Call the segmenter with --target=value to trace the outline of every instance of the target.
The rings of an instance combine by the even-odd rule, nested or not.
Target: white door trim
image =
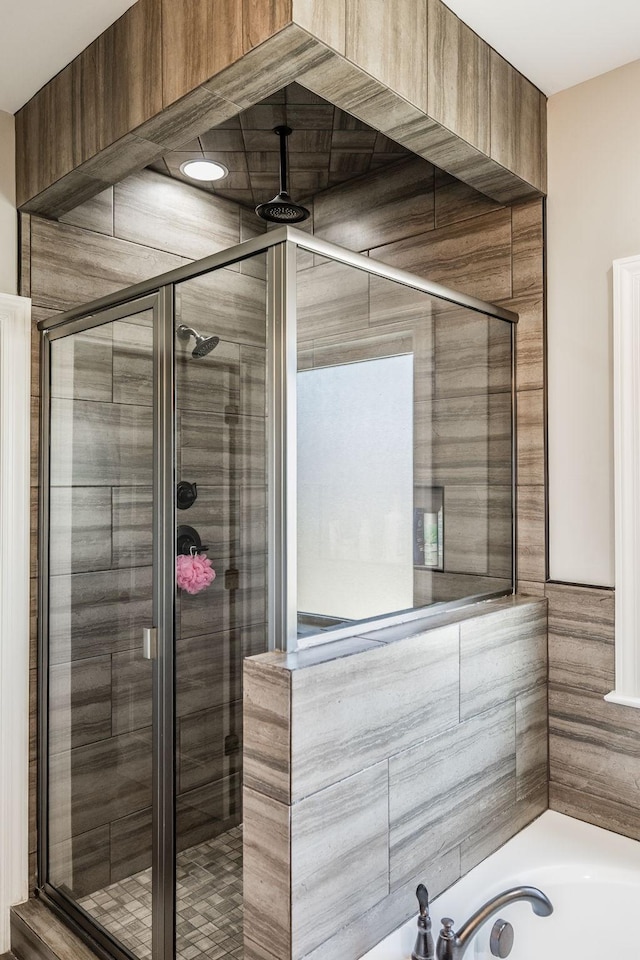
[[[640,256],[613,261],[614,441],[615,513],[615,689],[604,698],[609,701],[640,708]]]
[[[9,907],[28,898],[29,649],[30,451],[30,368],[31,302],[27,298],[0,294],[0,954],[9,950]]]

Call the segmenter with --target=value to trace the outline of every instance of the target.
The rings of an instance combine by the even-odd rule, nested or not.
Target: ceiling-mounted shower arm
[[[278,194],[270,201],[258,205],[255,209],[256,214],[262,219],[268,222],[279,223],[296,223],[306,220],[310,215],[310,211],[305,207],[293,201],[288,192],[288,173],[287,169],[288,165],[287,139],[293,132],[291,128],[285,125],[281,125],[274,128],[274,133],[278,135],[280,141],[279,145],[280,161],[279,177],[280,189]]]
[[[280,184],[280,194],[288,194],[288,162],[287,139],[292,133],[292,128],[285,125],[281,125],[274,128],[274,132],[279,136],[280,142],[279,146],[280,158],[279,182]]]

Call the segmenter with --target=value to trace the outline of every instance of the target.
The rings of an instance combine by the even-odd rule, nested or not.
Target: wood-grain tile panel
[[[416,483],[430,485],[510,485],[512,480],[511,445],[511,399],[509,394],[498,393],[485,396],[456,397],[416,403],[414,419],[414,477]]]
[[[263,43],[290,23],[292,19],[292,0],[262,0],[258,3],[253,0],[242,0],[243,48],[245,52]]]
[[[549,693],[550,765],[552,782],[582,791],[612,802],[621,802],[630,806],[637,806],[637,785],[640,774],[640,717],[635,709],[606,702],[601,695],[585,690],[551,683]]]
[[[382,84],[426,112],[427,102],[427,0],[396,0],[392,3],[381,0],[346,0],[346,57]]]
[[[545,485],[545,441],[544,392],[540,390],[530,391],[519,391],[517,397],[517,468],[518,483],[525,485]]]
[[[57,224],[37,218],[32,218],[32,297],[36,305],[62,310],[90,301],[144,279],[158,275],[188,262],[187,259],[70,226]]]
[[[413,158],[391,166],[381,168],[363,179],[337,186],[314,199],[314,231],[319,237],[357,251],[362,251],[378,245],[381,241],[390,242],[434,228],[433,166],[421,159]]]
[[[291,809],[292,851],[292,958],[298,960],[310,953],[346,925],[357,920],[363,912],[372,908],[389,893],[388,763],[384,761],[296,803]]]
[[[109,403],[53,398],[51,405],[51,461],[50,482],[52,487],[99,486],[146,486],[151,484],[153,464],[152,451],[152,406]]]
[[[516,327],[516,361],[517,365],[516,380],[518,391],[544,389],[545,380],[544,339],[544,305],[542,292],[524,297],[512,298],[494,302],[519,314],[519,321]]]
[[[454,626],[429,633],[428,645],[419,637],[328,663],[312,669],[294,671],[292,679],[292,798],[300,798],[375,763],[419,741],[426,731],[442,731],[458,721],[458,629]],[[428,675],[430,684],[442,692],[438,699],[426,698],[421,694]],[[397,697],[398,683],[405,692],[400,702]],[[330,712],[325,709],[329,698],[334,706]]]
[[[521,799],[505,798],[498,813],[493,819],[474,830],[471,835],[462,842],[460,849],[462,876],[501,847],[521,830],[545,811],[548,807],[548,792],[546,782],[543,787]]]
[[[135,811],[151,805],[151,730],[147,729],[74,748],[70,751],[53,755],[50,764],[50,830],[51,842],[56,843],[89,831]],[[67,791],[69,776],[74,784],[70,805]]]
[[[177,728],[178,774],[179,791],[183,792],[221,780],[234,771],[239,759],[228,755],[225,748],[226,735],[232,734],[238,738],[240,755],[242,752],[242,701],[233,701],[209,707],[196,715],[186,715],[178,719]]]
[[[519,579],[517,586],[517,592],[518,596],[529,597],[545,597],[545,584],[543,583]]]
[[[428,234],[420,234],[372,249],[370,255],[392,266],[407,270],[427,279],[440,283],[457,291],[490,301],[500,300],[511,295],[511,213],[509,209],[500,209],[495,212],[433,230]]]
[[[240,242],[239,213],[237,205],[203,192],[185,188],[171,179],[149,170],[125,180],[114,188],[114,224],[116,237],[148,247],[196,260],[232,246]]]
[[[389,763],[390,815],[390,883],[393,890],[416,873],[426,862],[454,848],[467,839],[475,824],[488,820],[500,810],[506,795],[515,799],[515,707],[512,701],[455,727],[391,758]]]
[[[18,218],[19,245],[18,280],[18,291],[21,296],[30,297],[31,291],[30,263],[31,259],[30,251],[31,241],[31,234],[30,230],[31,220],[29,214],[19,213]]]
[[[108,488],[88,487],[55,487],[50,490],[50,541],[49,570],[51,575],[84,572],[109,568],[111,564],[111,492]]]
[[[485,153],[489,153],[490,137],[490,105],[489,46],[447,7],[439,0],[428,0],[428,47],[427,54],[428,76],[428,103],[426,112],[433,119]]]
[[[614,614],[615,596],[613,591],[548,583],[544,589],[549,602],[549,678],[552,683],[567,685],[580,690],[589,690],[598,695],[603,696],[614,688]]]
[[[545,547],[546,539],[545,509],[545,486],[529,486],[519,485],[517,507],[518,553],[518,576],[526,580],[544,582],[546,575]]]
[[[513,297],[542,295],[544,283],[544,267],[543,200],[534,200],[523,204],[517,204],[512,209],[513,275]]]
[[[113,212],[113,187],[111,186],[105,190],[61,216],[60,220],[65,223],[88,230],[110,236],[114,235]]]
[[[258,669],[249,661],[244,662],[244,713],[245,747],[243,762],[244,783],[248,786],[285,803],[290,802],[290,745],[291,729],[290,700],[290,675],[285,671],[264,667]]]
[[[16,114],[16,202],[18,207],[73,170],[82,160],[74,131],[74,73],[72,65],[68,65],[59,73]]]
[[[291,957],[291,890],[292,872],[291,849],[291,808],[245,786],[243,794],[244,826],[244,907],[248,914],[255,919],[255,924],[245,926],[245,943],[252,938],[252,932],[259,931],[257,938],[261,944],[268,943],[277,958]]]
[[[512,565],[512,520],[511,487],[506,485],[490,485],[486,484],[464,485],[452,484],[447,486],[445,493],[446,532],[445,539],[445,568],[448,573],[474,574],[482,576],[510,578]]]
[[[98,656],[69,663],[52,664],[49,676],[49,749],[52,754],[109,738],[111,734],[111,658],[107,656]]]
[[[51,660],[52,664],[68,662],[88,657],[94,657],[117,650],[129,650],[133,646],[139,646],[142,629],[148,623],[151,616],[151,567],[137,567],[128,569],[58,576],[51,579],[50,628]]]
[[[162,75],[161,0],[139,0],[81,53],[74,63],[80,89],[80,113],[78,136],[80,141],[82,160],[86,160],[131,132],[142,123],[162,110]]]
[[[244,344],[257,347],[264,347],[266,342],[266,287],[264,281],[247,273],[240,274],[231,269],[221,269],[212,273],[193,278],[176,285],[176,317],[179,322],[198,328],[198,322],[203,328],[207,326],[222,340],[236,344]],[[266,258],[263,253],[254,259],[256,264],[264,265]]]
[[[434,393],[437,398],[483,395],[511,391],[511,325],[467,309],[434,299],[435,331]]]
[[[461,719],[468,719],[545,682],[547,673],[547,602],[542,600],[460,624],[460,699]]]
[[[547,683],[541,685],[516,696],[516,791],[518,800],[522,800],[531,794],[546,791],[548,779],[548,700]]]
[[[240,58],[243,52],[242,15],[242,3],[237,0],[191,0],[185,3],[172,0],[162,0],[163,41],[162,46],[162,100],[165,107],[189,93],[227,66]]]
[[[306,30],[319,40],[341,54],[345,54],[346,26],[346,0],[293,0],[292,14],[294,22]]]
[[[435,176],[435,227],[441,227],[447,224],[492,212],[499,207],[499,203],[460,180],[441,170],[436,169]]]
[[[334,261],[324,261],[310,269],[302,271],[298,277],[297,317],[299,341],[306,341],[332,334],[339,338],[343,333],[368,332],[369,287],[367,274]]]
[[[68,960],[95,960],[95,954],[80,938],[39,899],[33,898],[13,908],[11,912],[12,942],[14,933],[19,929],[24,952],[19,952],[22,957],[33,957],[39,960],[54,960],[64,958]]]
[[[541,106],[544,96],[536,87],[495,51],[491,50],[490,80],[491,90],[491,158],[536,188],[543,189],[543,179],[540,154],[541,132]]]

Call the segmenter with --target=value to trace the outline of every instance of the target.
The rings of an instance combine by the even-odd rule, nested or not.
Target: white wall
[[[17,290],[17,219],[15,203],[15,124],[14,117],[0,110],[0,293],[16,294]]]
[[[610,586],[614,584],[613,518],[612,361],[612,260],[640,253],[640,60],[550,97],[548,111],[549,192],[548,197],[548,314],[550,568],[551,579]]]

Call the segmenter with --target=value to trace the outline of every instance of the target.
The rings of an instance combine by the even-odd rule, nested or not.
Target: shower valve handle
[[[176,504],[178,509],[185,510],[191,507],[195,502],[197,498],[197,484],[182,480],[177,484],[176,497]]]

